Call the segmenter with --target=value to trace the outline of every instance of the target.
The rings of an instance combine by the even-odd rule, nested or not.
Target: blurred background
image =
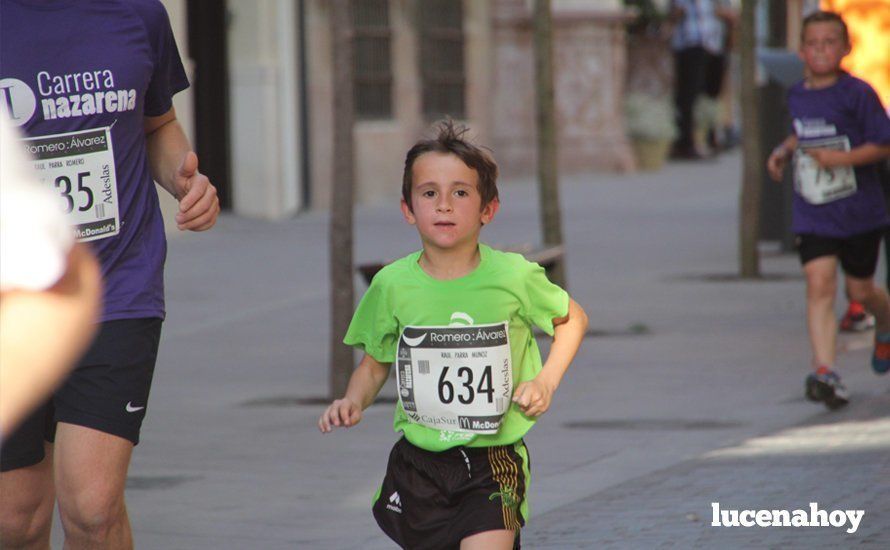
[[[237,214],[273,220],[290,217],[301,211],[328,208],[331,192],[333,137],[333,66],[330,3],[325,0],[165,0],[193,86],[175,99],[178,113],[189,128],[205,170],[220,190],[223,207]],[[533,173],[535,166],[535,141],[532,8],[530,0],[353,0],[356,201],[362,203],[396,198],[404,151],[436,120],[444,115],[468,122],[482,143],[490,145],[507,174]],[[672,106],[673,70],[666,0],[553,0],[554,78],[560,172],[630,172],[640,168],[627,128],[637,128],[641,122],[627,119],[625,102],[643,96]],[[884,0],[764,0],[757,3],[757,47],[796,51],[802,15],[820,7],[842,12],[853,34],[853,53],[845,60],[845,67],[877,88],[886,104],[890,99],[890,41],[888,3]],[[732,39],[727,80],[715,114],[730,146],[741,129],[738,108],[738,53],[741,43]],[[762,65],[757,84],[765,88],[772,77]],[[740,0],[728,2],[738,9]]]

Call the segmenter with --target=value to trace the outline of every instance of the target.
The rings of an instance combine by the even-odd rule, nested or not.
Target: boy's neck
[[[810,75],[805,78],[805,87],[808,89],[820,89],[827,88],[835,84],[839,79],[842,73],[841,71],[835,71],[835,72],[818,75]]]
[[[476,269],[482,259],[477,240],[466,245],[449,249],[441,249],[425,245],[418,262],[423,271],[431,277],[438,280],[447,280],[456,279],[468,275]]]

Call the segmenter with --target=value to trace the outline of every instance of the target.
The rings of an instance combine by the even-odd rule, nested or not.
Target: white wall
[[[297,84],[297,15],[295,2],[287,0],[259,0],[255,2],[229,1],[230,21],[228,34],[231,111],[232,177],[234,211],[242,215],[267,219],[279,219],[291,216],[300,208],[301,149],[299,138],[299,90]]]

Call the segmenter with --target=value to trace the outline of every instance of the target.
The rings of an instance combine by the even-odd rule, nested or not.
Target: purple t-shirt
[[[27,137],[24,143],[34,158],[39,178],[56,190],[79,238],[90,245],[101,263],[104,280],[104,320],[164,316],[163,267],[166,255],[166,241],[157,191],[150,175],[143,124],[145,116],[160,116],[171,109],[173,95],[189,86],[164,7],[156,0],[116,0],[74,1],[0,0],[0,116],[7,116]]]
[[[880,183],[876,164],[855,167],[852,171],[842,168],[820,173],[810,164],[808,168],[795,162],[796,191],[793,201],[793,215],[792,232],[799,234],[813,234],[830,237],[842,238],[871,231],[890,224]],[[866,143],[885,145],[890,144],[890,121],[875,91],[865,82],[843,72],[835,85],[821,89],[806,89],[802,82],[794,85],[788,92],[788,106],[793,122],[793,130],[799,141],[799,148],[817,147],[855,148]],[[827,178],[855,178],[855,189],[838,187],[835,196],[826,195],[823,202],[805,199],[798,186],[802,176],[821,177],[823,186]]]

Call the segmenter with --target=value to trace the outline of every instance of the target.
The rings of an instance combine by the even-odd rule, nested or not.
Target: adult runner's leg
[[[9,550],[27,549],[44,550],[49,548],[54,496],[52,471],[53,457],[53,445],[45,443],[45,458],[37,464],[0,473],[0,547]]]
[[[57,427],[55,473],[60,512],[66,540],[66,548],[77,549],[81,548],[125,550],[133,548],[132,535],[124,498],[124,492],[128,467],[132,455],[133,443],[123,438],[81,426],[60,422]]]

